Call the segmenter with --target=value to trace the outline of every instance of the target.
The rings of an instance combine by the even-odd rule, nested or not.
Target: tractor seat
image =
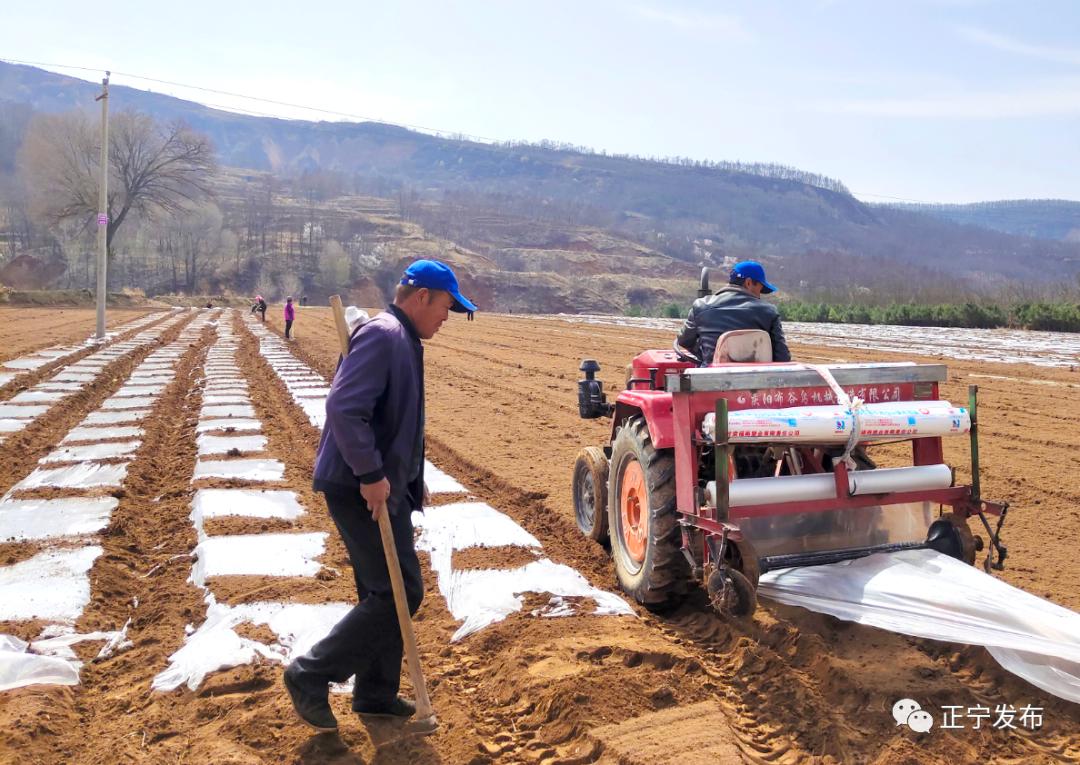
[[[768,363],[773,361],[771,338],[767,331],[754,329],[733,330],[722,334],[716,343],[712,364],[731,363]]]

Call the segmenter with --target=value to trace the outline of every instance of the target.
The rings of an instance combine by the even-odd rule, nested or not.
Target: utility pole
[[[108,85],[111,72],[107,71],[102,83],[103,89],[101,95],[94,99],[102,104],[101,129],[100,179],[99,184],[99,209],[97,219],[98,256],[96,274],[97,278],[96,303],[97,310],[96,337],[100,340],[105,337],[105,318],[107,279],[107,242],[108,218],[107,195],[108,169]]]

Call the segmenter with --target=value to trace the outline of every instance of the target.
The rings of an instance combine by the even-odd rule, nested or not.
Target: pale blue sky
[[[783,163],[838,178],[862,198],[954,202],[1007,198],[1080,198],[1080,3],[1075,0],[978,0],[683,2],[595,0],[531,2],[430,1],[353,2],[111,2],[103,6],[56,1],[7,3],[0,19],[0,58],[95,67],[311,106],[387,121],[497,139],[551,139],[627,153]],[[114,82],[261,113],[316,119],[327,115],[181,89],[114,74]],[[101,74],[66,71],[93,80]]]

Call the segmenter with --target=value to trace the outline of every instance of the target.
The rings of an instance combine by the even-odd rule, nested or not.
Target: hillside
[[[654,160],[601,154],[555,145],[488,144],[429,135],[386,124],[293,121],[224,112],[184,100],[121,86],[111,87],[111,109],[140,109],[160,119],[180,118],[212,138],[222,164],[260,177],[267,173],[301,183],[309,177],[332,177],[336,190],[320,196],[319,205],[335,197],[381,198],[389,216],[419,226],[413,233],[487,257],[484,271],[547,274],[536,282],[543,293],[555,289],[549,283],[563,278],[580,285],[605,276],[623,281],[628,273],[662,279],[689,280],[700,265],[750,257],[764,260],[793,292],[830,289],[916,292],[914,285],[947,285],[946,292],[986,293],[1023,281],[1040,289],[1080,273],[1080,244],[963,225],[926,211],[869,206],[852,197],[838,181],[783,167]],[[34,112],[56,112],[92,104],[99,85],[29,67],[0,63],[0,172],[12,170],[21,132]],[[561,300],[543,304],[550,310],[563,310]],[[844,263],[843,268],[822,268],[822,262]],[[598,295],[610,294],[611,284],[598,286]]]
[[[403,220],[399,204],[383,198],[344,193],[313,200],[301,182],[274,185],[271,205],[264,208],[262,189],[276,182],[270,174],[225,169],[216,180],[215,198],[222,211],[225,226],[236,232],[241,242],[251,240],[263,259],[278,260],[251,287],[278,296],[277,280],[268,276],[279,268],[302,275],[311,256],[325,268],[331,241],[340,252],[346,272],[354,277],[353,288],[344,291],[356,302],[374,306],[389,296],[406,262],[419,257],[437,257],[455,265],[465,291],[484,308],[521,313],[623,312],[632,305],[660,306],[670,302],[689,303],[697,287],[698,267],[616,235],[587,226],[504,215],[454,216],[453,222],[446,220],[448,205],[415,203]],[[225,268],[211,288],[224,291],[246,275]],[[312,284],[305,285],[310,299],[322,302],[328,292]]]
[[[1004,200],[961,205],[936,205],[914,204],[890,205],[894,208],[929,214],[941,219],[964,225],[975,226],[1015,235],[1061,241],[1080,242],[1080,202],[1055,199],[1041,200]]]

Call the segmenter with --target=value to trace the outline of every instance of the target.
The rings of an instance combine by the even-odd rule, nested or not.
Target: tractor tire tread
[[[606,547],[608,539],[607,493],[608,485],[608,460],[601,447],[591,446],[581,450],[575,463],[573,487],[575,508],[575,519],[579,529],[584,535]],[[592,483],[593,498],[592,518],[582,518],[586,508],[577,506],[585,500],[578,492],[585,487],[579,485],[579,481],[587,477],[580,471],[585,471]]]
[[[641,417],[628,420],[624,438],[632,438],[635,443],[633,449],[646,473],[650,510],[648,547],[641,571],[636,576],[620,570],[618,555],[614,555],[620,585],[641,604],[658,609],[671,605],[685,593],[689,573],[685,559],[681,551],[681,536],[676,507],[674,458],[671,450],[655,450],[646,423]],[[613,482],[608,491],[609,509],[613,516],[617,514],[618,496]],[[616,519],[612,517],[609,522],[613,547],[622,543],[617,533]],[[616,466],[616,452],[627,448],[617,437],[610,464]]]

